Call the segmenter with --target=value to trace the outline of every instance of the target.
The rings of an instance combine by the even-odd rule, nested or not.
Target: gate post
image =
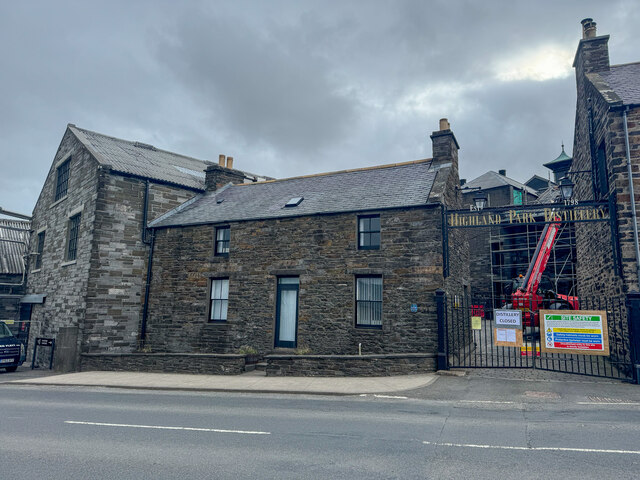
[[[437,366],[437,370],[449,370],[448,357],[448,350],[446,330],[447,326],[446,322],[445,301],[445,290],[439,289],[435,291],[436,297],[437,312],[438,334],[438,347]]]
[[[630,350],[633,379],[634,383],[640,384],[640,292],[629,292],[627,295],[626,302],[629,328]]]

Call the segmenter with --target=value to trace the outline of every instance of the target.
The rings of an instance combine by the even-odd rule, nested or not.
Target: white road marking
[[[636,402],[577,402],[578,405],[627,405],[640,406],[640,403]]]
[[[464,403],[476,403],[497,404],[514,404],[517,402],[509,401],[492,401],[472,400],[462,400],[459,402]]]
[[[203,428],[194,427],[164,426],[144,425],[122,424],[95,422],[75,421],[65,421],[66,424],[87,425],[97,426],[118,427],[136,428],[151,429],[172,430],[197,431],[202,432],[227,433],[261,435],[270,435],[272,432],[256,431],[230,430],[223,429]]]
[[[374,394],[373,396],[377,398],[394,399],[408,399],[408,397],[404,396],[398,396],[386,395]]]
[[[640,455],[640,451],[632,450],[597,449],[578,448],[560,447],[528,447],[508,446],[490,445],[468,444],[443,443],[423,441],[422,443],[428,445],[450,447],[475,448],[484,449],[520,450],[527,451],[565,451],[572,452],[595,453],[606,453],[629,454],[633,454]]]

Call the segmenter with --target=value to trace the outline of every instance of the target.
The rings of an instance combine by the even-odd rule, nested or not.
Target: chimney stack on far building
[[[501,169],[499,170],[498,171],[498,172],[501,176],[505,176],[506,178],[506,169]]]
[[[244,172],[233,169],[233,157],[220,154],[219,157],[219,164],[213,164],[207,167],[205,171],[205,191],[214,191],[223,186],[229,183],[239,184],[240,183],[244,183],[245,177]]]

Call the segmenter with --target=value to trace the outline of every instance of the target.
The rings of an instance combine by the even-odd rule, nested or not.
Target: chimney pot
[[[449,130],[450,130],[450,125],[446,117],[439,120],[440,131]]]
[[[583,39],[594,38],[596,35],[596,22],[594,22],[592,18],[586,18],[581,21],[581,23],[583,27]]]
[[[232,169],[233,167],[233,157],[228,156],[226,160],[227,160],[227,165],[226,163],[227,168]]]
[[[225,155],[221,154],[219,156],[219,164],[220,166],[224,166],[225,164]]]
[[[460,178],[460,186],[464,186],[466,183],[466,179],[462,178],[461,180]]]
[[[506,176],[506,169],[501,169],[497,172],[502,176]]]

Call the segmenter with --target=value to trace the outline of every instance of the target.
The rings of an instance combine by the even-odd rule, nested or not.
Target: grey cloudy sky
[[[575,79],[571,65],[581,33],[580,19],[591,17],[597,22],[598,34],[610,34],[610,56],[612,65],[640,60],[640,4],[637,0],[513,1],[344,1],[113,1],[6,1],[0,1],[0,208],[31,214],[67,123],[117,137],[149,143],[164,149],[212,161],[221,153],[236,157],[234,167],[270,176],[281,177],[412,160],[431,156],[430,132],[437,129],[439,119],[447,116],[460,144],[460,176],[471,179],[489,170],[507,169],[507,175],[523,182],[534,174],[548,176],[542,164],[557,157],[563,139],[571,155],[575,101]]]

